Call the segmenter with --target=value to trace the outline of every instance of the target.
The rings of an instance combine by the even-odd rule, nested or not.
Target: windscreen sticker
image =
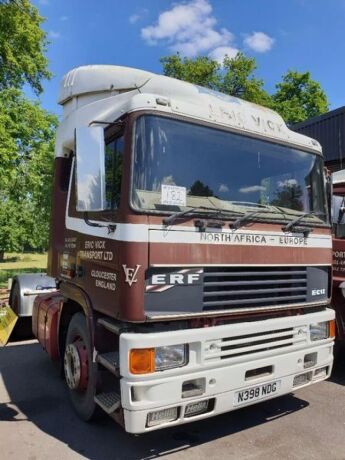
[[[183,187],[172,185],[162,184],[161,187],[161,204],[168,205],[186,206],[186,195],[187,195],[185,186]]]

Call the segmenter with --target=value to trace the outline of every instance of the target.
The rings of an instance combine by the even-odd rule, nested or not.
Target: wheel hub
[[[70,389],[80,391],[82,392],[86,390],[87,386],[88,378],[88,361],[86,348],[84,344],[81,340],[77,340],[72,343],[68,344],[65,350],[64,361],[64,371],[67,384]]]

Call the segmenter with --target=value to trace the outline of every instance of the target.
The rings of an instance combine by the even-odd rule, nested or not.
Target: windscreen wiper
[[[278,206],[268,205],[260,205],[261,209],[257,209],[254,211],[249,212],[240,217],[231,224],[230,223],[230,228],[235,229],[235,230],[241,227],[244,222],[248,221],[251,217],[256,215],[259,214],[272,214],[277,213],[282,214],[285,218],[286,214],[285,211],[279,207]]]
[[[178,218],[186,216],[190,214],[197,214],[201,211],[209,211],[212,216],[217,217],[217,216],[224,217],[236,217],[242,213],[233,211],[229,211],[210,207],[202,206],[197,206],[199,207],[194,207],[183,211],[179,211],[173,214],[168,217],[163,219],[163,224],[166,226],[172,225]]]
[[[241,227],[243,223],[244,223],[253,216],[259,214],[263,214],[272,213],[272,211],[268,210],[262,211],[264,210],[254,210],[256,211],[252,211],[243,215],[234,221],[233,223],[229,224],[230,228],[235,229],[237,229]]]
[[[325,215],[325,213],[323,212],[312,211],[304,213],[298,217],[294,219],[281,229],[286,232],[293,228],[295,225],[305,218],[305,217],[315,215],[313,216],[318,216]]]

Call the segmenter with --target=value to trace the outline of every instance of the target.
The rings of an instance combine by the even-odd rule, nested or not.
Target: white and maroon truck
[[[73,406],[83,420],[91,419],[99,407],[124,426],[127,432],[140,433],[202,419],[285,394],[325,379],[330,375],[333,359],[334,311],[328,308],[331,294],[332,244],[321,147],[316,141],[289,130],[279,115],[271,110],[188,83],[136,69],[103,65],[75,68],[64,77],[59,96],[64,115],[57,133],[54,186],[48,273],[57,283],[57,291],[36,296],[33,309],[33,332],[52,358],[61,362]]]

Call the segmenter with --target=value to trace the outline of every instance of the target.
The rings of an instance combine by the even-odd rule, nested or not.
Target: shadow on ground
[[[333,369],[332,374],[329,380],[337,384],[345,386],[345,348],[343,345],[341,348],[337,350],[336,357],[335,357]]]
[[[307,407],[309,403],[292,395],[286,396],[200,422],[193,423],[178,427],[134,437],[125,433],[122,428],[106,416],[95,424],[87,424],[80,421],[71,409],[64,383],[59,377],[58,371],[37,343],[32,341],[24,344],[15,343],[8,347],[0,350],[0,371],[9,397],[0,404],[0,421],[7,421],[20,423],[26,419],[36,425],[39,429],[67,445],[74,451],[90,459],[154,459],[170,453],[184,450],[252,427],[260,424],[269,423],[274,420]]]
[[[29,340],[34,338],[32,330],[32,318],[30,317],[19,317],[13,331],[10,337],[10,341],[13,342],[17,342],[25,340]]]

